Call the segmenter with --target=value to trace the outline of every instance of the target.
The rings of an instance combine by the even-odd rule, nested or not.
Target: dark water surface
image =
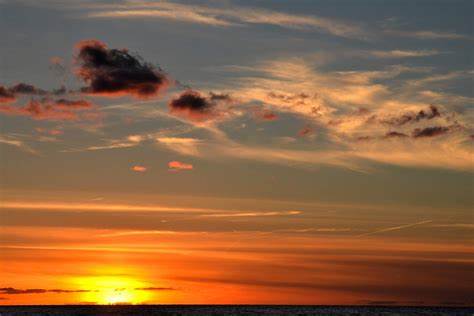
[[[367,306],[267,306],[261,305],[257,306],[227,305],[147,305],[113,306],[88,306],[82,305],[80,306],[0,306],[0,316],[21,316],[25,315],[48,316],[126,316],[130,315],[151,316],[172,316],[188,315],[193,316],[217,316],[223,315],[227,316],[242,315],[288,315],[301,316],[305,315],[338,316],[376,315],[397,316],[407,315],[428,316],[443,316],[447,315],[474,316],[474,308],[454,307],[389,307]]]

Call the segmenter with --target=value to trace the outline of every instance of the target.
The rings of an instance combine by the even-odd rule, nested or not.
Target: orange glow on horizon
[[[128,276],[128,272],[124,273],[116,269],[110,269],[104,274],[78,277],[73,279],[72,283],[76,284],[77,288],[86,292],[78,293],[77,301],[103,305],[126,304],[142,304],[148,302],[152,297],[150,292],[142,289],[147,287],[147,283],[141,281],[131,276]]]

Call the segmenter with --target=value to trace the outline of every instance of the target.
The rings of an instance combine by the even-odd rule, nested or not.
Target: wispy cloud
[[[339,228],[329,227],[325,228],[324,227],[320,228],[297,228],[283,229],[275,230],[272,232],[277,233],[332,233],[349,232],[353,230],[354,229],[348,228]]]
[[[136,10],[132,9],[128,10],[115,10],[96,12],[86,14],[90,18],[153,18],[157,18],[173,20],[177,21],[209,25],[218,26],[229,26],[234,24],[231,22],[201,13],[192,10],[180,11],[175,7],[171,10],[159,10],[155,9],[141,10]]]
[[[288,60],[273,60],[242,69],[247,75],[232,81],[231,88],[217,89],[221,91],[232,91],[240,100],[232,109],[238,108],[242,112],[249,111],[247,104],[260,104],[273,113],[288,113],[305,119],[322,130],[330,145],[311,150],[276,148],[266,145],[247,145],[231,139],[220,126],[224,121],[205,124],[154,110],[154,114],[167,119],[177,120],[192,129],[199,129],[206,132],[208,136],[190,137],[177,137],[173,134],[147,133],[109,141],[103,145],[87,147],[87,150],[133,147],[148,141],[180,154],[211,159],[223,156],[296,166],[331,165],[362,171],[369,170],[368,160],[395,165],[470,170],[474,167],[471,159],[472,149],[469,145],[469,121],[464,114],[452,111],[447,101],[453,101],[454,96],[449,97],[428,92],[424,87],[434,82],[440,83],[455,78],[463,78],[471,75],[469,71],[435,75],[424,68],[397,66],[386,67],[380,70],[362,71],[319,71],[309,59],[293,58]],[[400,88],[394,89],[388,84],[381,82],[390,79],[397,79],[405,73],[418,78],[407,80]],[[428,106],[434,98],[439,102],[437,106]],[[302,135],[312,133],[308,128]]]
[[[196,156],[200,156],[201,152],[198,150],[198,146],[203,143],[202,140],[195,138],[190,138],[168,137],[159,137],[155,139],[158,144],[162,145],[173,151],[186,155]]]
[[[191,214],[203,217],[243,217],[266,216],[284,216],[299,215],[304,212],[296,210],[285,211],[259,210],[250,209],[244,210],[232,210],[220,208],[178,207],[163,205],[118,204],[108,203],[95,203],[91,202],[83,203],[71,203],[51,202],[33,201],[29,202],[3,201],[0,204],[0,209],[7,210],[19,209],[22,210],[45,210],[62,212],[67,211],[102,212],[109,212],[113,213],[120,212],[129,213],[140,212],[173,213],[176,215],[184,215]],[[170,231],[156,230],[148,230],[153,234],[158,234],[171,233]],[[133,232],[127,232],[124,234],[143,234],[135,231]],[[162,223],[167,223],[164,219]]]
[[[7,135],[0,135],[0,143],[12,146],[19,148],[19,149],[32,154],[37,154],[37,152],[23,141],[11,136]]]
[[[96,7],[84,16],[91,18],[143,18],[145,17],[178,21],[224,27],[251,24],[260,24],[273,25],[285,28],[301,30],[313,30],[320,31],[337,36],[362,38],[367,36],[360,26],[354,23],[310,15],[291,14],[282,12],[252,7],[229,6],[225,7],[211,7],[199,5],[192,5],[168,2],[134,1],[128,1],[123,5],[111,5]]]
[[[200,208],[185,208],[173,207],[158,205],[142,205],[120,204],[96,203],[58,203],[36,202],[13,202],[3,201],[0,205],[0,209],[38,209],[61,210],[72,210],[95,211],[121,211],[128,212],[126,211],[173,212],[195,212],[199,213],[214,212],[219,212],[219,210]]]
[[[431,220],[424,220],[419,222],[403,225],[397,226],[381,229],[380,229],[370,232],[358,235],[357,237],[363,237],[386,232],[396,231],[421,225],[430,223],[433,221]]]
[[[233,80],[234,93],[246,102],[258,102],[277,112],[288,113],[302,117],[317,124],[334,146],[323,148],[317,151],[299,152],[292,150],[268,150],[262,146],[256,148],[234,145],[222,149],[227,152],[235,150],[235,155],[251,157],[272,157],[275,161],[292,160],[315,164],[326,163],[360,169],[360,160],[368,160],[397,165],[465,170],[472,170],[474,166],[471,161],[472,149],[469,145],[470,120],[466,113],[453,111],[452,102],[455,98],[427,93],[424,87],[434,82],[441,84],[448,80],[472,76],[469,71],[456,72],[437,75],[424,68],[397,66],[386,67],[380,70],[362,71],[320,71],[310,58],[291,58],[274,60],[258,64],[251,68],[231,70],[245,73],[237,83]],[[387,137],[387,135],[424,135],[432,128],[450,132],[433,134],[434,137]],[[388,83],[381,83],[388,80],[398,80],[404,73],[416,78],[403,81],[401,87],[394,88]],[[395,129],[393,125],[385,123],[394,120],[410,122]],[[433,114],[428,106],[436,96],[438,101]]]
[[[131,141],[125,142],[121,142],[113,140],[108,145],[92,146],[86,148],[85,150],[89,151],[104,150],[110,149],[125,148],[133,147],[137,146],[140,142]],[[84,151],[82,150],[77,150],[71,149],[73,150],[65,150],[63,151],[67,152]]]
[[[112,237],[121,237],[132,236],[153,235],[165,235],[186,234],[195,234],[195,232],[182,232],[167,230],[146,230],[144,231],[122,231],[97,235],[99,237],[107,238]]]
[[[397,30],[386,30],[386,34],[405,37],[409,37],[426,40],[443,39],[453,40],[460,39],[471,39],[471,37],[467,35],[451,32],[438,31],[428,30],[413,31]]]
[[[370,51],[369,53],[373,56],[379,58],[402,58],[419,57],[423,57],[436,55],[440,54],[440,52],[436,50],[397,50],[385,51],[378,50],[374,51]]]
[[[213,217],[217,218],[236,217],[256,217],[277,216],[286,216],[299,215],[303,212],[295,210],[291,210],[293,211],[286,211],[280,212],[282,211],[264,212],[246,212],[228,213],[206,214],[200,216],[202,217]]]
[[[431,227],[446,228],[454,228],[463,229],[467,229],[471,230],[474,229],[474,224],[472,223],[453,223],[449,224],[434,224],[430,225]]]
[[[162,143],[167,144],[175,142],[179,143],[183,143],[187,142],[183,138],[173,137],[169,137],[167,136],[179,135],[193,130],[192,125],[187,125],[185,126],[179,126],[171,128],[164,128],[157,131],[143,133],[141,134],[131,134],[120,138],[110,139],[103,139],[102,144],[90,146],[83,148],[73,148],[62,150],[62,152],[71,152],[94,151],[100,150],[121,149],[135,147],[147,142],[154,142],[152,143],[161,142],[157,139],[160,139]],[[168,118],[173,118],[171,117],[165,116]]]

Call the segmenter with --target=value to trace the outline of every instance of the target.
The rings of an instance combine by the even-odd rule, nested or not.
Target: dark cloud
[[[32,85],[24,83],[19,83],[15,85],[10,87],[0,86],[0,103],[4,103],[11,102],[16,100],[18,95],[45,95],[49,92],[38,88]]]
[[[434,126],[432,127],[427,127],[422,129],[418,128],[413,131],[412,136],[412,137],[416,138],[425,137],[432,137],[439,136],[445,134],[450,131],[450,127],[438,126]]]
[[[40,89],[32,85],[24,83],[19,83],[9,88],[9,91],[14,94],[38,95],[46,95],[48,92],[46,90]]]
[[[356,138],[356,140],[361,141],[368,141],[373,139],[373,137],[369,136],[360,136]]]
[[[91,290],[79,289],[75,290],[65,289],[45,289],[41,288],[23,289],[19,289],[11,287],[0,288],[0,295],[11,295],[34,294],[55,293],[59,294],[66,293],[81,293],[98,292],[98,290]],[[177,289],[170,287],[141,287],[139,288],[134,288],[134,290],[145,291],[174,291]],[[114,291],[121,291],[126,290],[126,288],[118,288]]]
[[[441,116],[439,109],[435,106],[431,105],[427,110],[421,110],[418,112],[410,112],[402,114],[401,116],[393,117],[387,119],[383,119],[381,122],[388,125],[397,126],[401,126],[407,124],[407,123],[418,122],[422,120],[430,120],[437,117]]]
[[[188,90],[183,93],[177,98],[172,100],[169,105],[174,110],[188,110],[194,112],[206,112],[210,110],[213,105],[206,97],[202,96],[199,92]]]
[[[406,135],[406,134],[395,131],[390,131],[385,134],[384,138],[401,138],[408,137],[408,135]]]
[[[9,89],[4,86],[0,86],[0,103],[5,103],[14,101],[16,98],[15,96]]]
[[[77,60],[79,67],[76,74],[89,85],[83,88],[82,92],[107,96],[131,95],[136,97],[145,98],[157,95],[159,92],[169,84],[169,80],[166,74],[160,69],[141,60],[139,56],[132,55],[125,49],[109,49],[104,43],[94,40],[86,40],[77,44],[78,53]]]
[[[422,128],[418,128],[414,129],[411,135],[414,138],[433,137],[445,134],[454,129],[458,128],[462,128],[462,126],[456,125],[449,126],[437,126]],[[388,131],[384,136],[380,137],[381,139],[400,138],[405,138],[410,137],[407,134],[395,131]],[[369,140],[375,138],[370,136],[362,136],[357,138],[357,140]]]
[[[61,87],[61,88],[50,91],[44,90],[29,84],[25,83],[19,83],[10,87],[0,86],[0,103],[6,103],[15,101],[18,97],[20,95],[38,96],[59,95],[65,94],[67,92],[65,87]]]
[[[87,290],[77,290],[55,289],[19,289],[11,287],[6,287],[4,288],[0,288],[0,294],[5,295],[9,295],[30,294],[34,294],[55,293],[78,293],[91,292],[95,292],[97,291]]]
[[[169,103],[170,112],[173,114],[188,118],[189,119],[199,121],[205,120],[217,117],[220,114],[216,107],[222,103],[227,103],[231,101],[231,97],[225,94],[215,94],[211,92],[208,97],[194,90],[187,90],[176,98],[172,99]]]
[[[51,94],[55,95],[57,96],[62,95],[67,93],[67,91],[65,87],[66,86],[61,86],[60,88],[52,90]]]

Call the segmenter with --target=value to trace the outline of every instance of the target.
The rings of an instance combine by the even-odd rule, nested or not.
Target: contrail
[[[411,227],[428,223],[432,222],[432,220],[425,220],[415,223],[398,226],[381,229],[366,233],[355,236],[357,237],[361,237],[376,234],[384,232],[399,230]]]

